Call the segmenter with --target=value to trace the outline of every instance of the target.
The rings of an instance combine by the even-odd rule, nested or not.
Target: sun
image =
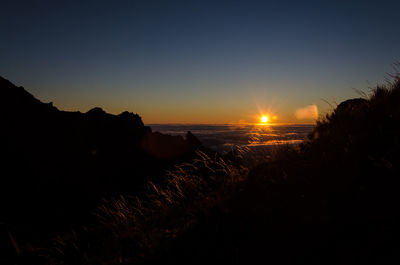
[[[269,117],[267,116],[261,116],[260,120],[261,120],[262,123],[267,123],[269,121]]]

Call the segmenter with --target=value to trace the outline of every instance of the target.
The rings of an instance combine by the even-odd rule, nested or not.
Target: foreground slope
[[[90,223],[93,218],[92,213],[103,200],[124,194],[136,194],[148,180],[158,181],[165,170],[179,161],[190,158],[201,144],[190,132],[187,139],[152,132],[150,127],[144,125],[139,115],[127,112],[116,115],[108,114],[100,108],[95,108],[85,113],[77,112],[60,111],[50,103],[43,103],[31,95],[22,87],[17,87],[7,80],[0,77],[0,86],[1,102],[0,107],[1,123],[0,140],[1,150],[0,173],[2,182],[0,186],[0,222],[1,228],[0,243],[11,245],[15,240],[19,245],[27,241],[38,242],[75,226]],[[10,233],[14,239],[10,239]]]

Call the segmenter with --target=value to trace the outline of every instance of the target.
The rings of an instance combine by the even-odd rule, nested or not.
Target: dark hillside
[[[151,128],[144,126],[140,116],[127,112],[116,115],[108,114],[100,108],[95,108],[85,113],[60,111],[50,103],[43,103],[36,99],[23,88],[15,86],[7,80],[0,78],[1,105],[0,103],[1,123],[0,141],[1,149],[0,221],[4,229],[11,232],[18,242],[28,239],[40,240],[76,225],[90,222],[91,213],[104,198],[109,198],[127,193],[132,194],[141,191],[143,186],[149,179],[156,182],[160,179],[164,171],[176,163],[192,157],[196,148],[201,145],[190,133],[187,139],[150,132]],[[167,154],[163,156],[157,154],[166,153],[165,148],[169,148]],[[2,236],[1,240],[9,241]],[[151,143],[158,140],[157,145]]]

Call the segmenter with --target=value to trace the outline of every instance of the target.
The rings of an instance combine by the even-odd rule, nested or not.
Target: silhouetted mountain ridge
[[[46,235],[41,228],[49,231],[58,229],[63,225],[69,226],[80,223],[90,217],[91,210],[104,198],[138,192],[148,179],[158,182],[164,171],[178,162],[192,157],[196,149],[202,145],[191,133],[187,139],[152,132],[150,127],[145,126],[140,116],[129,112],[123,112],[118,115],[109,114],[100,108],[94,108],[85,113],[78,112],[60,111],[50,103],[43,103],[30,94],[22,87],[18,87],[0,76],[0,91],[2,98],[0,109],[2,126],[0,142],[2,146],[1,173],[3,180],[0,190],[0,205],[3,210],[0,217],[0,222],[23,226],[30,233],[36,230],[40,236]]]

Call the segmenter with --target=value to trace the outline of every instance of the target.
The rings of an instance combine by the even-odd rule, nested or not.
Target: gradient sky
[[[40,100],[54,103],[59,109],[86,111],[95,106],[116,114],[126,110],[140,114],[145,123],[223,123],[243,121],[252,122],[260,111],[276,113],[279,122],[308,122],[312,120],[298,120],[295,111],[314,103],[322,114],[331,108],[326,101],[333,105],[345,99],[359,96],[353,88],[365,91],[384,80],[386,74],[392,72],[392,64],[400,59],[400,26],[399,19],[400,1],[316,1],[312,2],[288,1],[59,1],[3,1],[0,10],[0,75],[25,88]]]

